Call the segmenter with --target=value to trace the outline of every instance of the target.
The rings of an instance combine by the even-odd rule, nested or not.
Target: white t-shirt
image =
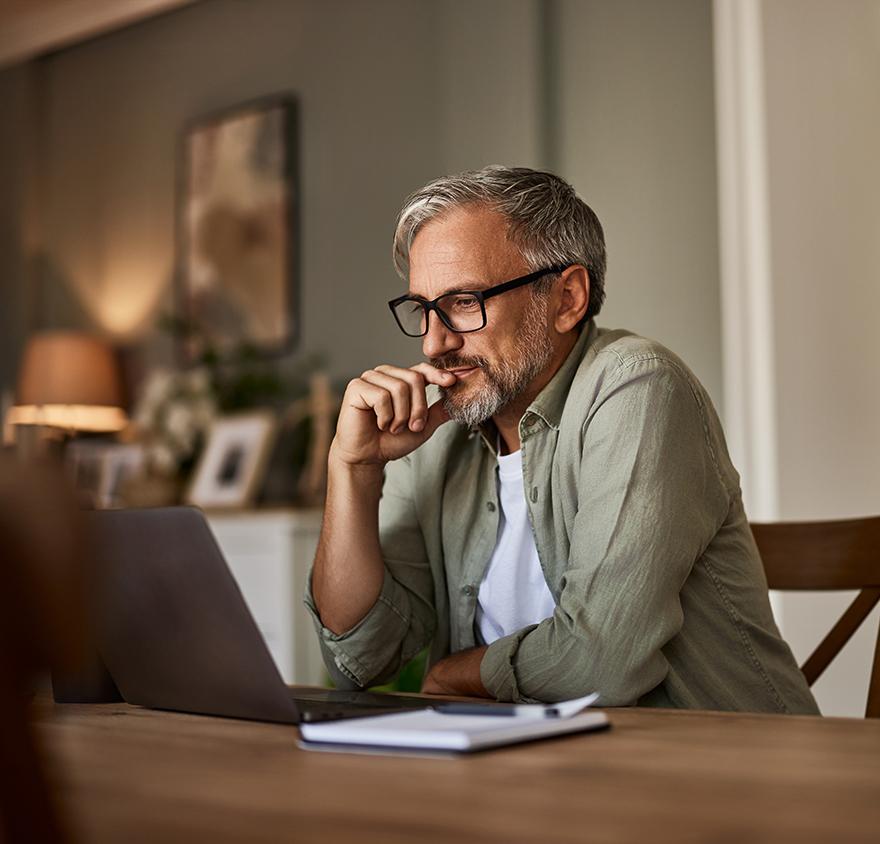
[[[476,623],[486,645],[528,625],[539,623],[552,615],[555,608],[555,602],[543,574],[529,521],[523,483],[521,450],[508,455],[498,455],[498,477],[500,512],[498,535],[496,545],[479,588]]]

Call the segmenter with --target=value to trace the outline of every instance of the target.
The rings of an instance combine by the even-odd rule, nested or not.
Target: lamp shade
[[[41,332],[31,337],[26,346],[20,370],[15,406],[12,410],[12,423],[36,424],[88,431],[118,431],[126,425],[126,417],[121,409],[122,399],[118,368],[112,350],[98,338],[76,332]]]

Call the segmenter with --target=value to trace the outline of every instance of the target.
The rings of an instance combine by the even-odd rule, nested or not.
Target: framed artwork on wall
[[[246,348],[266,357],[290,352],[298,336],[298,193],[296,166],[297,108],[291,97],[274,97],[242,105],[195,120],[187,128],[183,136],[180,171],[178,290],[178,321],[184,362],[192,362],[208,351],[223,357]]]

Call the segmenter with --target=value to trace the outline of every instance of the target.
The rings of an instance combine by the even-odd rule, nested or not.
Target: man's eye
[[[453,298],[452,307],[458,311],[468,311],[479,310],[479,302],[474,296],[461,296]]]

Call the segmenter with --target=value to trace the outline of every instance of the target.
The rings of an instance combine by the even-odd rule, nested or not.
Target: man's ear
[[[559,302],[554,321],[554,328],[561,334],[567,333],[577,326],[587,312],[589,303],[590,282],[588,270],[582,265],[573,265],[563,272],[562,276]]]

